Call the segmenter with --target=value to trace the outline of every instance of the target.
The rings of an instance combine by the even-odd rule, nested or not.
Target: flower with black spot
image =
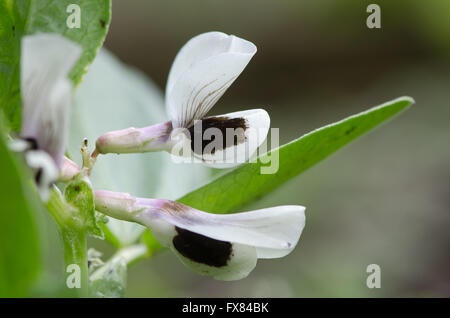
[[[101,190],[95,192],[95,202],[96,210],[112,217],[132,222],[136,222],[148,227],[156,239],[163,245],[171,249],[186,266],[203,275],[209,275],[220,280],[235,280],[244,278],[255,268],[258,258],[279,258],[287,255],[295,248],[305,224],[304,207],[295,205],[274,207],[247,212],[223,215],[203,212],[177,202],[161,199],[148,199],[134,197],[128,194]]]
[[[169,74],[165,94],[165,102],[170,121],[142,128],[130,128],[106,133],[98,138],[95,151],[102,154],[111,153],[133,153],[159,151],[167,151],[175,155],[197,159],[207,165],[219,168],[231,167],[248,160],[266,139],[270,125],[270,117],[264,109],[257,109],[235,112],[223,115],[206,117],[209,111],[244,69],[257,50],[254,44],[241,38],[219,32],[209,32],[197,36],[188,41],[179,52],[174,61]]]

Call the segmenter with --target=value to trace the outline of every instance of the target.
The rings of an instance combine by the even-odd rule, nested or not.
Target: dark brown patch
[[[39,168],[36,173],[35,176],[35,180],[36,184],[40,185],[40,184],[42,177],[43,169],[41,168]]]
[[[232,254],[232,246],[230,242],[216,240],[190,231],[175,227],[178,234],[173,239],[173,245],[180,254],[189,259],[198,263],[204,264],[209,266],[220,267],[226,266]]]
[[[176,213],[181,213],[186,211],[187,209],[188,208],[184,205],[175,201],[169,201],[168,199],[168,201],[164,203],[161,207],[163,210],[171,213],[175,212]]]
[[[15,25],[12,25],[12,31],[14,34],[15,30]]]
[[[209,144],[215,142],[216,137],[213,132],[210,140],[205,139],[204,136],[205,131],[210,128],[215,128],[219,130],[223,139],[221,143],[222,147],[217,149],[213,148],[211,151],[212,155],[217,150],[223,149],[245,142],[245,136],[243,132],[248,128],[244,118],[229,118],[225,116],[219,117],[208,117],[200,121],[197,121],[195,124],[188,128],[190,134],[191,144],[191,149],[197,154],[204,154],[205,148]],[[195,144],[197,140],[201,140],[201,153],[200,153],[200,149],[196,149]],[[233,138],[227,138],[227,129],[233,134]]]
[[[80,186],[76,185],[78,186],[75,186],[74,190],[77,192],[81,191],[80,190]]]
[[[168,122],[163,123],[164,127],[164,129],[162,129],[160,134],[156,136],[155,137],[155,138],[163,140],[167,140],[168,139],[170,135],[173,130],[172,122],[170,121],[166,121]]]
[[[357,129],[356,128],[355,126],[354,126],[352,126],[346,130],[345,133],[347,135],[348,135]]]
[[[106,23],[103,19],[102,19],[101,18],[100,23],[103,29],[104,27],[105,29]]]
[[[29,150],[37,150],[39,148],[38,145],[37,140],[31,137],[24,137],[26,138],[21,138],[29,144]]]

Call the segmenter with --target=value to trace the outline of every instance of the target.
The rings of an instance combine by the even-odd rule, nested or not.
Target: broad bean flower
[[[171,249],[186,266],[203,275],[209,275],[220,280],[235,280],[244,278],[255,268],[258,258],[277,258],[285,256],[294,249],[299,239],[305,223],[304,206],[280,206],[247,212],[223,215],[207,213],[171,200],[138,198],[125,193],[112,192],[103,190],[95,191],[95,204],[97,210],[112,217],[132,222],[136,222],[148,227],[156,239],[163,245]]]
[[[208,112],[236,79],[244,69],[257,50],[254,44],[238,37],[218,32],[209,32],[197,36],[188,41],[176,56],[168,77],[165,94],[165,102],[170,121],[142,128],[130,128],[106,133],[98,138],[95,151],[102,154],[111,153],[130,153],[160,151],[167,151],[177,156],[193,158],[207,165],[219,168],[229,167],[247,161],[266,139],[270,125],[270,117],[264,109],[255,109],[235,112],[217,116],[206,117]]]

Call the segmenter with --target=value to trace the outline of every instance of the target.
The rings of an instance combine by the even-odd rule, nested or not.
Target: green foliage
[[[20,90],[20,48],[22,36],[42,32],[61,34],[83,46],[83,54],[71,73],[71,77],[75,84],[79,83],[86,69],[87,65],[91,63],[105,38],[111,17],[111,0],[0,0],[0,108],[4,110],[13,130],[17,131],[20,127],[20,107],[21,103]],[[68,28],[66,22],[70,14],[66,11],[69,4],[79,4],[81,11],[81,23],[80,28]]]
[[[42,208],[39,203],[35,192],[31,191],[30,183],[31,179],[24,168],[22,163],[7,149],[2,133],[0,139],[0,200],[2,204],[0,211],[0,223],[2,227],[0,234],[0,297],[21,297],[26,296],[39,272],[41,265],[40,255],[41,253],[39,232],[40,212]]]
[[[179,201],[184,204],[189,205],[201,210],[217,213],[235,212],[237,208],[256,199],[277,187],[281,184],[316,164],[353,140],[394,116],[412,104],[413,100],[408,97],[401,97],[335,123],[315,130],[291,142],[269,152],[259,157],[257,163],[247,163],[203,186],[198,189],[183,196]],[[274,174],[261,174],[261,168],[267,167],[267,163],[270,158],[274,159],[279,157],[279,169]]]

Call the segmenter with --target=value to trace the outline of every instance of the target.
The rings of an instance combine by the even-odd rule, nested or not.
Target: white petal
[[[229,281],[242,279],[248,276],[251,271],[255,268],[257,261],[256,249],[250,246],[234,243],[230,245],[233,253],[225,266],[220,267],[210,266],[197,262],[195,262],[179,253],[175,248],[171,248],[174,253],[176,254],[183,264],[199,274],[211,276],[218,280]]]
[[[50,191],[50,187],[53,183],[57,181],[58,177],[58,170],[53,160],[47,152],[40,150],[30,150],[25,153],[25,159],[29,167],[33,170],[34,176],[36,180],[36,184],[41,197],[43,201],[47,201],[49,197]]]
[[[166,106],[175,128],[192,126],[194,120],[203,118],[211,108],[243,70],[256,52],[256,48],[254,44],[238,37],[218,32],[210,32],[195,37],[186,43],[176,57],[169,75],[166,90]]]
[[[180,228],[221,241],[227,241],[257,247],[258,258],[273,258],[285,256],[294,249],[299,239],[305,223],[304,206],[280,206],[247,212],[223,215],[202,212],[173,201],[144,199],[138,199],[137,205],[153,207],[147,211],[135,214],[134,219],[150,227],[152,231],[159,227],[159,219]],[[159,235],[167,245],[167,240],[163,237],[168,234],[164,228],[160,234],[156,233],[155,238]],[[170,232],[169,237],[174,235]]]
[[[229,168],[243,163],[249,160],[255,153],[260,145],[266,140],[270,126],[270,118],[267,112],[262,109],[245,110],[218,116],[205,118],[202,122],[210,121],[214,123],[214,119],[222,119],[221,121],[217,121],[217,125],[211,123],[203,126],[212,127],[203,131],[203,142],[205,146],[202,150],[200,133],[201,129],[195,130],[200,121],[195,124],[190,137],[194,139],[194,156],[199,159],[208,166],[216,168]],[[237,121],[242,123],[244,127],[239,127],[235,126]],[[217,129],[220,125],[221,129]]]
[[[23,152],[27,150],[30,150],[31,148],[30,142],[26,140],[18,138],[17,138],[10,140],[8,144],[9,149],[14,152]]]
[[[147,223],[154,237],[164,246],[168,247],[175,253],[182,263],[196,272],[202,275],[212,276],[216,279],[230,281],[245,278],[255,268],[257,261],[257,249],[253,246],[225,241],[220,241],[178,228],[172,223],[167,221],[162,218],[156,218]]]
[[[70,95],[72,88],[72,83],[68,78],[69,73],[81,54],[81,48],[71,41],[59,35],[53,34],[36,34],[38,35],[25,36],[22,41],[21,66],[21,90],[23,106],[22,115],[22,125],[21,136],[25,138],[32,138],[36,140],[39,148],[48,152],[59,166],[61,162],[67,136],[70,101]]]

